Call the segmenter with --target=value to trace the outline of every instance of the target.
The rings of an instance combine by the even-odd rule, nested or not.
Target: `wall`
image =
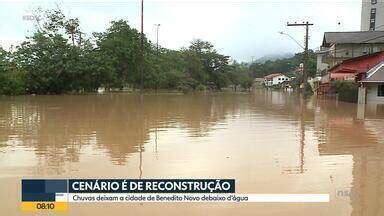
[[[359,87],[358,94],[358,104],[366,104],[367,91],[366,87]]]
[[[378,90],[378,84],[376,83],[367,83],[367,103],[370,104],[384,104],[384,97],[379,97],[377,96]]]
[[[317,75],[321,75],[322,72],[327,70],[329,65],[325,63],[323,63],[323,56],[326,54],[322,53],[318,53],[317,56]]]
[[[332,47],[328,48],[328,52],[324,54],[318,54],[318,58],[322,60],[318,59],[318,68],[319,68],[323,67],[319,64],[320,61],[323,65],[328,64],[330,68],[331,67],[343,61],[348,59],[362,56],[382,51],[384,51],[384,44],[338,44],[336,47],[336,52],[333,50],[335,50],[335,46],[333,45]]]
[[[384,44],[338,44],[336,47],[336,58],[345,58],[345,59],[362,56],[365,55],[381,51],[384,51]]]
[[[319,53],[318,57],[322,56],[322,58],[321,62],[324,64],[328,64],[330,68],[331,67],[335,66],[335,65],[340,63],[345,60],[357,57],[364,56],[368,54],[376,53],[382,51],[384,51],[384,44],[338,44],[336,47],[336,52],[334,51],[335,47],[334,45],[330,48],[328,53],[321,55]],[[319,64],[319,59],[318,62],[318,66],[321,67]],[[369,51],[368,53],[364,51]]]

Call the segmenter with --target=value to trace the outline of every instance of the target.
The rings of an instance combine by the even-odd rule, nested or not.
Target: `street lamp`
[[[159,49],[159,29],[161,25],[162,24],[155,24],[156,28],[157,28],[156,31],[156,42],[157,52]]]
[[[279,33],[279,34],[288,36],[290,39],[291,39],[299,46],[304,50],[306,49],[294,38],[290,35],[282,31],[281,31],[277,33]]]

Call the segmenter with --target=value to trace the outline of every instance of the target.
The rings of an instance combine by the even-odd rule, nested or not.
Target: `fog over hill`
[[[257,63],[264,63],[269,60],[272,61],[276,60],[289,58],[294,56],[294,54],[292,53],[283,53],[279,54],[273,54],[264,56],[254,61]]]

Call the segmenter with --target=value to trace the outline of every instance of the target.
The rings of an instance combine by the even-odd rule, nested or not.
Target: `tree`
[[[62,93],[71,89],[71,80],[77,78],[75,68],[70,62],[77,62],[76,59],[71,61],[70,58],[76,58],[77,53],[76,50],[68,45],[67,40],[58,34],[48,36],[41,32],[37,32],[27,41],[22,43],[18,49],[16,55],[18,61],[22,68],[26,70],[27,88],[30,93]]]
[[[231,64],[231,70],[228,75],[228,78],[231,84],[234,85],[235,89],[236,92],[237,90],[237,86],[239,86],[239,85],[245,89],[249,89],[252,85],[252,78],[250,73],[249,66],[245,63],[241,63],[241,64],[235,61]]]
[[[185,55],[188,66],[188,72],[190,77],[194,79],[200,83],[205,85],[209,85],[210,87],[219,89],[223,87],[227,84],[227,74],[226,74],[229,70],[229,57],[224,55],[219,54],[211,43],[204,41],[198,39],[191,42],[189,49],[185,51]]]
[[[77,38],[79,44],[81,44],[81,32],[79,28],[80,25],[79,22],[78,18],[74,18],[76,19],[71,19],[67,20],[64,24],[65,32],[68,34],[72,41],[72,45],[75,45],[75,39]]]
[[[12,59],[11,54],[11,53],[7,52],[3,49],[0,46],[0,94],[13,95],[23,94],[25,93],[25,89],[24,74],[22,70],[18,69],[16,64],[10,60]]]
[[[138,87],[140,80],[139,61],[140,63],[140,33],[135,29],[130,27],[127,21],[121,20],[117,21],[112,21],[110,26],[105,33],[97,33],[93,35],[96,37],[96,43],[100,50],[100,51],[109,56],[110,60],[114,62],[114,66],[116,71],[116,74],[119,79],[115,85],[115,87],[119,87],[121,88],[127,85],[131,85],[134,87]],[[144,47],[145,53],[150,49],[150,45],[146,39],[144,41]],[[144,71],[148,69],[146,67]]]
[[[81,46],[81,44],[75,45],[74,40],[75,35],[78,31],[79,24],[77,19],[66,20],[66,18],[60,10],[54,10],[52,11],[46,11],[42,20],[44,24],[38,28],[36,32],[19,46],[14,54],[16,63],[25,73],[25,79],[27,92],[31,93],[46,94],[58,94],[73,91],[79,92],[82,91],[95,91],[101,85],[103,81],[108,82],[100,78],[101,69],[104,72],[111,69],[106,66],[109,61],[103,61],[95,55],[91,44],[88,40],[86,45]],[[72,44],[69,43],[68,38],[72,38]]]

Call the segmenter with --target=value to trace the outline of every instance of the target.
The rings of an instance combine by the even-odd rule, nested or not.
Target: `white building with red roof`
[[[285,82],[289,82],[290,80],[290,78],[281,73],[273,73],[264,77],[264,82],[265,86],[269,87],[279,85]]]

